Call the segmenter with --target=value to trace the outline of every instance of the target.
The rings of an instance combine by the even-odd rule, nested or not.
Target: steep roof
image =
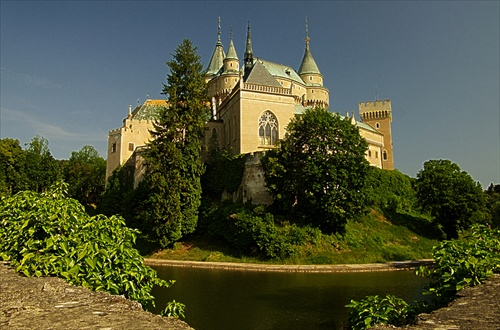
[[[230,42],[228,50],[226,57],[228,59],[234,59],[238,60],[238,58],[234,45],[233,40],[231,35]]]
[[[290,79],[301,84],[304,84],[303,80],[301,79],[295,70],[288,66],[283,65],[260,59],[258,59],[258,60],[272,76],[281,78],[286,79]]]
[[[262,64],[261,60],[254,61],[254,63],[249,72],[245,76],[245,82],[255,84],[268,86],[279,87],[283,87],[278,82]]]
[[[301,63],[298,72],[299,75],[308,74],[321,74],[312,55],[310,51],[309,44],[308,28],[307,19],[306,21],[306,29],[305,48],[305,52]]]
[[[164,108],[168,106],[167,100],[154,100],[148,99],[142,105],[138,105],[131,113],[132,118],[138,120],[156,120],[158,117],[160,109]]]
[[[217,73],[223,65],[223,61],[226,56],[223,47],[220,36],[221,34],[220,21],[220,17],[218,20],[218,39],[213,53],[211,59],[207,68],[207,74],[209,75],[213,75],[217,74]]]

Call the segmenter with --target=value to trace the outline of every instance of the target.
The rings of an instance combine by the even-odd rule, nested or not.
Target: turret
[[[232,29],[231,28],[230,38],[230,42],[226,57],[225,57],[223,62],[224,64],[224,72],[236,72],[236,74],[239,70],[239,60],[234,46],[233,39]]]
[[[306,18],[306,27],[305,50],[303,58],[298,71],[298,74],[306,85],[307,94],[305,96],[304,105],[309,106],[320,106],[328,109],[329,101],[329,92],[327,88],[323,87],[323,77],[310,51],[308,31],[308,24]]]
[[[214,52],[209,63],[207,70],[207,80],[209,80],[217,74],[222,67],[223,65],[224,58],[226,57],[221,40],[221,36],[220,17],[218,19],[218,37]]]

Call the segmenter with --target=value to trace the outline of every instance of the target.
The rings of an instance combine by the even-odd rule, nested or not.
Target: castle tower
[[[362,122],[366,123],[380,132],[384,135],[384,143],[381,156],[382,166],[383,169],[393,170],[394,166],[393,147],[391,129],[392,115],[391,102],[390,98],[385,100],[379,100],[359,103],[359,112]]]
[[[236,72],[236,74],[239,70],[239,60],[234,46],[232,30],[231,29],[230,38],[230,42],[227,54],[223,61],[224,65],[224,72],[232,72],[230,73]]]
[[[220,16],[218,19],[218,37],[214,52],[209,63],[207,70],[207,80],[209,80],[216,75],[221,68],[222,68],[224,59],[226,57],[221,40],[221,35]]]
[[[329,90],[323,86],[323,77],[317,66],[315,61],[310,51],[308,31],[308,24],[306,18],[306,27],[305,50],[303,58],[298,71],[298,74],[306,85],[307,92],[303,101],[303,106],[318,106],[328,108],[329,102]]]

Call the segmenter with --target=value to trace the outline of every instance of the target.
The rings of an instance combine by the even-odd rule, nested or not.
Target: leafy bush
[[[457,292],[468,286],[478,285],[495,272],[500,272],[500,229],[491,229],[482,225],[475,225],[460,239],[440,242],[433,250],[434,266],[430,268],[421,266],[415,273],[429,278],[433,280],[424,293],[433,295],[434,300],[432,305],[422,302],[417,302],[413,307],[400,299],[390,295],[381,299],[377,296],[369,296],[359,302],[353,301],[345,307],[353,308],[349,315],[349,321],[354,329],[366,329],[378,323],[398,325],[408,324],[418,313],[429,312],[430,308],[437,308],[454,298]]]
[[[77,201],[66,197],[67,184],[59,184],[46,193],[39,194],[31,191],[25,191],[0,201],[0,259],[8,260],[13,267],[27,276],[59,276],[72,284],[120,295],[139,302],[144,306],[154,303],[154,297],[150,294],[154,285],[170,287],[174,282],[159,279],[153,269],[145,265],[142,256],[133,247],[138,231],[126,227],[124,219],[118,216],[108,217],[101,215],[91,217],[86,214],[83,206]]]
[[[465,287],[479,285],[488,277],[494,273],[500,271],[500,229],[491,229],[482,225],[474,225],[466,235],[458,240],[450,240],[441,242],[434,248],[433,253],[435,264],[433,268],[421,267],[416,272],[423,276],[431,278],[435,282],[432,282],[425,293],[434,295],[437,303],[439,304],[447,302],[459,291]]]
[[[413,318],[415,314],[415,309],[403,300],[392,295],[388,295],[382,298],[377,295],[373,296],[368,296],[364,299],[358,302],[353,300],[346,307],[353,308],[348,317],[348,321],[352,329],[366,329],[380,323],[387,324],[392,324],[398,326],[407,324],[408,320]]]
[[[367,176],[366,186],[368,198],[368,203],[372,206],[377,208],[382,211],[401,212],[413,212],[417,203],[416,193],[413,186],[415,180],[397,170],[388,171],[371,166]]]
[[[298,246],[308,241],[315,241],[321,233],[318,229],[307,227],[300,227],[294,224],[286,224],[282,226],[276,225],[274,217],[271,213],[267,213],[264,207],[260,206],[254,207],[237,204],[226,201],[216,208],[207,208],[204,217],[209,217],[203,221],[208,224],[209,233],[214,236],[223,238],[242,253],[260,252],[264,257],[270,258],[283,259],[291,257],[295,254]]]

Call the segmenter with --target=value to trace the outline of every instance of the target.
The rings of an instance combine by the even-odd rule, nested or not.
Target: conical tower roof
[[[223,47],[221,40],[221,38],[220,17],[218,20],[218,38],[213,55],[212,56],[207,69],[207,74],[209,75],[213,75],[217,74],[217,73],[223,65],[223,61],[226,56]]]
[[[234,46],[232,32],[231,30],[230,38],[230,42],[226,57],[226,59],[233,59],[238,60],[238,57]]]
[[[307,19],[306,21],[306,29],[305,48],[305,52],[300,66],[298,72],[299,75],[308,74],[321,74],[312,55],[310,51],[309,44],[308,28]]]

